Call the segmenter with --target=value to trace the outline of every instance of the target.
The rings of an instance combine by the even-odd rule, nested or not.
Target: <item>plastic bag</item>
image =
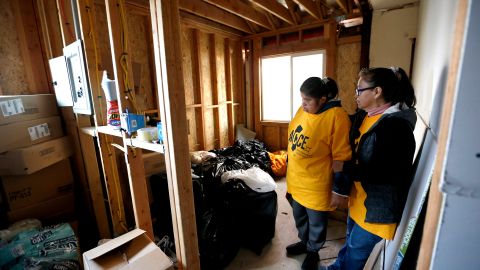
[[[263,193],[266,192],[274,191],[276,187],[276,184],[274,180],[269,174],[257,167],[253,167],[246,170],[238,170],[228,171],[222,174],[221,178],[221,182],[225,183],[232,179],[239,179],[244,181],[246,185],[254,191]]]
[[[206,151],[196,151],[194,152],[190,152],[190,157],[191,163],[196,164],[198,164],[209,160],[217,157],[218,156],[214,153]]]

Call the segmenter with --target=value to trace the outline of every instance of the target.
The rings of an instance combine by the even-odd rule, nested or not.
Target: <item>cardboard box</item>
[[[69,160],[65,159],[48,167],[30,175],[8,176],[3,176],[1,180],[8,204],[10,210],[15,210],[63,195],[73,192],[73,178]]]
[[[62,137],[63,133],[60,118],[59,116],[50,117],[18,122],[0,126],[0,133],[2,134],[2,138],[0,141],[0,153],[17,148],[29,146],[57,138]]]
[[[26,207],[14,210],[7,212],[8,221],[11,223],[24,219],[29,218],[35,218],[40,220],[44,223],[46,221],[54,219],[56,217],[69,214],[74,213],[75,209],[74,196],[73,192],[68,193],[68,194],[54,198],[55,199],[48,200]]]
[[[57,115],[58,115],[56,100],[54,95],[50,94],[39,94],[37,95],[27,95],[5,96],[0,96],[0,125],[11,123],[13,122],[29,120]]]
[[[136,229],[129,232],[107,242],[97,247],[83,253],[84,270],[115,269],[138,269],[161,270],[167,270],[174,269],[173,264],[170,260],[148,237],[142,229]]]
[[[68,137],[61,137],[63,138],[56,139],[38,144],[27,147],[16,149],[0,154],[0,175],[24,175],[31,174],[58,162],[68,157],[73,154],[73,148]]]

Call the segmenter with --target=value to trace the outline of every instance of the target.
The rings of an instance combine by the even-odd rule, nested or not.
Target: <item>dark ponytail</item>
[[[416,99],[414,89],[406,73],[402,68],[398,67],[391,67],[390,69],[392,70],[396,77],[398,81],[398,85],[395,97],[395,100],[397,100],[397,102],[402,102],[406,104],[409,108],[413,108],[416,104]]]
[[[338,88],[336,82],[332,78],[326,77],[322,79],[318,77],[310,77],[303,82],[300,88],[300,91],[307,96],[308,96],[320,99],[320,98],[325,97],[330,100],[336,97],[338,93]]]
[[[393,104],[400,103],[406,104],[409,108],[413,108],[416,103],[416,99],[413,87],[408,77],[403,69],[399,67],[393,67],[391,68],[365,68],[360,71],[359,76],[360,77],[371,86],[377,86],[382,88],[383,97],[385,101]]]

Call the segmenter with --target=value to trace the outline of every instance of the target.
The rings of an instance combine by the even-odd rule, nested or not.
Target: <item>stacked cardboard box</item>
[[[43,95],[0,96],[0,132],[2,136],[0,143],[0,175],[2,184],[4,200],[8,205],[8,216],[10,223],[25,218],[37,218],[42,220],[66,213],[72,213],[74,209],[73,178],[68,158],[73,152],[69,139],[63,133],[54,95],[43,94]]]

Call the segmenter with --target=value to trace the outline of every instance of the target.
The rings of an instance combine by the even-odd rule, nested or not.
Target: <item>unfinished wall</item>
[[[181,34],[182,44],[184,79],[186,96],[189,146],[191,151],[198,150],[208,150],[231,145],[234,140],[234,127],[236,123],[243,121],[242,101],[243,97],[241,84],[243,71],[241,63],[241,48],[239,40],[216,32],[203,29],[198,29],[194,26],[183,24]]]
[[[405,8],[389,10],[375,10],[373,13],[370,46],[370,67],[398,66],[403,68],[408,74],[410,70],[410,65],[413,40],[417,35],[418,5],[414,5]]]
[[[353,114],[357,107],[355,99],[355,90],[358,78],[358,73],[360,69],[360,58],[361,48],[360,37],[359,37],[347,42],[340,40],[337,44],[337,52],[336,79],[339,90],[339,97],[342,101],[342,105],[349,114]]]
[[[16,20],[12,4],[14,0],[7,0],[5,1],[0,1],[0,82],[0,95],[5,95],[28,94],[29,90],[28,84],[25,71],[25,66],[20,49],[20,43],[17,31],[11,31],[16,28]]]

